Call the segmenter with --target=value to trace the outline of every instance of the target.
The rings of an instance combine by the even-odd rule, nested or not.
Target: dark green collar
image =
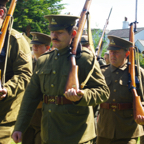
[[[69,50],[69,46],[67,46],[67,47],[60,50],[56,49],[55,48],[55,52],[58,56],[66,54]]]

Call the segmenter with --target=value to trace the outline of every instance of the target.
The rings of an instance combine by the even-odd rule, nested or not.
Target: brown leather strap
[[[71,104],[74,102],[70,101],[63,96],[51,96],[43,95],[43,99],[44,103],[49,104],[63,105],[67,104]]]
[[[133,104],[131,103],[102,103],[101,105],[100,103],[100,108],[107,109],[116,109],[121,110],[132,109],[133,108]]]
[[[40,101],[39,106],[38,104],[37,109],[41,109],[42,107],[43,101]]]

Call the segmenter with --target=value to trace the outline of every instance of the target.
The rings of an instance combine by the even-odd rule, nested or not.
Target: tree
[[[44,18],[44,15],[54,14],[58,14],[60,13],[63,8],[64,10],[64,4],[60,4],[60,2],[63,0],[18,0],[17,3],[16,8],[14,14],[14,23],[13,28],[21,32],[26,32],[27,34],[27,36],[29,36],[29,32],[32,31],[37,32],[41,32],[47,34],[49,34],[48,25],[49,25],[48,20]],[[10,5],[10,2],[7,4]]]
[[[96,31],[96,29],[92,31],[92,35],[95,49],[97,47],[100,39],[103,31],[101,29],[97,29]],[[104,35],[103,40],[102,48],[104,48],[102,50],[101,57],[104,57],[104,53],[107,51],[108,41],[108,37],[107,39],[106,35]]]

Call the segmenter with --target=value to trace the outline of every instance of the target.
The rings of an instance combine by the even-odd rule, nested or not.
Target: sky
[[[136,4],[136,0],[92,0],[91,6],[90,6],[91,24],[91,28],[98,28],[103,29],[109,14],[111,7],[112,9],[112,11],[109,19],[109,23],[107,27],[108,30],[121,29],[122,29],[123,21],[124,21],[124,17],[127,17],[129,23],[134,22],[135,20],[135,14]],[[71,16],[72,15],[80,16],[80,14],[82,10],[86,0],[62,0],[62,2],[60,3],[67,4],[64,10],[62,10],[61,14],[64,14],[70,12]],[[137,19],[138,23],[137,26],[138,28],[143,27],[144,27],[144,0],[137,0]]]

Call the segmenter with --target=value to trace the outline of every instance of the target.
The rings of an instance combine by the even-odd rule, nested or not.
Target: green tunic
[[[49,143],[54,144],[67,144],[82,143],[90,140],[96,137],[95,133],[94,118],[92,106],[106,101],[109,97],[109,90],[105,82],[104,77],[101,72],[99,66],[98,62],[96,62],[93,74],[92,75],[84,88],[84,95],[80,102],[71,104],[63,105],[47,104],[43,103],[42,111],[42,115],[41,134],[43,143],[45,144]],[[70,68],[70,66],[68,58],[69,54],[68,47],[61,50],[56,50],[47,53],[40,57],[37,62],[36,68],[32,77],[31,81],[26,90],[24,97],[14,131],[19,131],[24,132],[31,119],[32,115],[38,104],[41,99],[41,94],[44,94],[52,96],[56,96],[63,95],[65,91],[65,87],[67,80]],[[79,83],[82,83],[84,81],[92,67],[94,58],[90,51],[86,48],[83,48],[81,55],[81,57],[77,59],[77,64],[79,67],[78,78],[79,76]]]
[[[10,39],[10,45],[8,53],[8,59],[6,71],[6,83],[4,84],[4,88],[6,88],[8,93],[6,99],[0,101],[0,120],[1,124],[5,124],[7,123],[16,121],[18,113],[20,106],[24,93],[25,89],[29,82],[32,74],[32,65],[31,52],[28,44],[24,37],[18,32],[16,30],[12,29]],[[3,58],[1,55],[0,60],[0,68],[2,71],[2,75],[3,73],[5,55]],[[4,55],[5,51],[3,48]]]
[[[100,109],[100,114],[97,127],[98,127],[98,136],[111,139],[116,138],[116,139],[127,138],[135,138],[140,136],[144,134],[143,130],[143,126],[139,125],[134,121],[133,114],[133,109],[122,110],[118,110],[116,109],[115,111],[111,109]],[[132,94],[129,90],[128,85],[128,66],[126,62],[124,65],[119,68],[117,68],[111,65],[102,66],[101,69],[103,74],[104,74],[106,82],[110,90],[110,97],[107,103],[131,103],[133,102],[133,98]],[[140,72],[141,70],[142,83],[144,89],[144,71],[141,67]]]

